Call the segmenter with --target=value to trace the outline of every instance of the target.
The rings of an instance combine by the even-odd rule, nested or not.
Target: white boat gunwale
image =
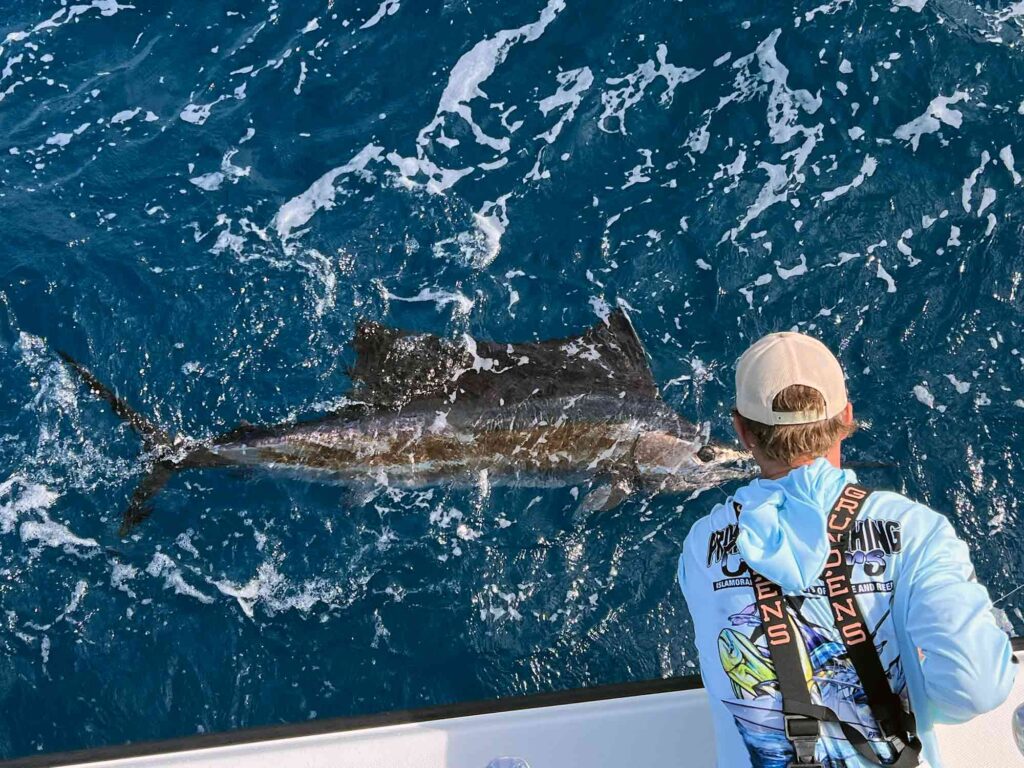
[[[31,755],[0,762],[0,768],[50,768],[222,747],[361,730],[389,726],[426,723],[455,718],[517,711],[699,689],[703,684],[699,674],[695,674],[518,695],[364,714],[249,727],[163,739],[93,747],[70,751]]]
[[[451,719],[513,712],[696,690],[704,687],[699,674],[610,684],[415,708],[243,728],[164,739],[94,747],[70,751],[29,755],[0,762],[0,768],[56,768],[119,760],[124,760],[244,745],[252,745],[309,736],[320,736],[373,729],[389,726],[423,724]],[[1024,637],[1014,637],[1012,642],[1015,653],[1024,652]]]

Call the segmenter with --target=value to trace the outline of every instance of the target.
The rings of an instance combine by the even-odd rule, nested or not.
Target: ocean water
[[[817,335],[839,352],[864,429],[849,442],[848,457],[894,464],[862,473],[862,481],[908,493],[949,514],[1016,632],[1024,632],[1021,439],[1024,423],[1024,183],[1024,6],[1005,0],[809,0],[795,3],[406,0],[169,3],[158,0],[11,0],[0,11],[0,698],[0,757],[696,672],[689,616],[674,581],[675,561],[689,526],[730,489],[713,489],[693,500],[636,498],[603,515],[579,520],[573,489],[430,490],[385,495],[359,506],[339,488],[258,473],[206,471],[182,474],[157,498],[155,515],[125,541],[116,536],[119,517],[141,473],[141,442],[62,368],[54,350],[68,350],[144,412],[174,433],[204,438],[238,425],[322,414],[344,401],[352,332],[359,317],[432,333],[517,341],[569,335],[626,306],[645,343],[666,402],[726,439],[733,360],[759,333],[792,327]]]

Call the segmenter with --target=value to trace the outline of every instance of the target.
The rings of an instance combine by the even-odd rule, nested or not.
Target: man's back
[[[828,542],[824,519],[843,487],[856,478],[821,458],[776,480],[755,480],[692,527],[680,559],[679,578],[692,614],[703,676],[715,715],[719,768],[788,766],[793,750],[784,734],[781,696],[755,604],[748,565],[785,589],[789,611],[802,632],[802,662],[812,697],[862,733],[883,763],[894,758],[893,746],[881,738],[861,684],[836,629],[820,575]],[[1000,704],[1014,681],[1009,638],[995,624],[986,590],[974,581],[968,551],[942,515],[895,493],[877,492],[868,497],[850,537],[846,559],[851,563],[854,592],[893,690],[912,706],[924,746],[924,760],[936,768],[941,765],[931,732],[935,721],[965,720]],[[824,723],[817,753],[824,766],[867,766],[835,724]],[[742,542],[737,516],[745,508]]]

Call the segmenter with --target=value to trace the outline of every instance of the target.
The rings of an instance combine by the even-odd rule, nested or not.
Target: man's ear
[[[853,423],[853,408],[852,403],[848,401],[842,413],[842,423],[845,425],[849,425]]]
[[[739,440],[742,446],[749,451],[752,447],[753,440],[749,432],[744,425],[737,411],[733,410],[733,425]]]

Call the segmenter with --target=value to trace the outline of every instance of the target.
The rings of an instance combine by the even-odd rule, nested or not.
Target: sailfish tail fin
[[[75,372],[94,394],[108,403],[115,414],[140,435],[147,450],[159,453],[171,449],[175,442],[168,433],[133,408],[107,385],[100,381],[95,375],[67,353],[58,350],[58,355]],[[176,472],[191,465],[186,461],[173,461],[159,456],[148,467],[146,473],[134,490],[128,505],[123,514],[119,535],[126,536],[152,513],[151,500]]]

